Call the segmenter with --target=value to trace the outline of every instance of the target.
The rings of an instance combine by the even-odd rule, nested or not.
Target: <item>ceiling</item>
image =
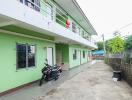
[[[97,33],[91,24],[88,19],[85,15],[84,13],[78,4],[75,0],[54,0],[57,4],[65,10],[69,15],[75,19],[76,19],[76,20],[89,34],[93,35],[97,35]]]

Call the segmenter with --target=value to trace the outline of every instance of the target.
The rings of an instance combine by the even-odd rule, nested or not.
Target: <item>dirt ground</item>
[[[35,100],[132,100],[132,88],[124,81],[118,82],[114,82],[112,79],[112,69],[108,66],[102,62],[98,62],[90,67],[86,70],[80,73],[71,79],[66,81],[58,87],[55,89],[53,89],[50,91],[44,96],[38,98]]]

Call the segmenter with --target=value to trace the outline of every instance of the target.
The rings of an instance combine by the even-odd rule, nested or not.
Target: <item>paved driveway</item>
[[[0,96],[0,100],[34,100],[34,99],[36,100],[36,98],[42,97],[48,93],[49,91],[53,91],[56,87],[61,86],[59,85],[65,82],[65,81],[70,79],[76,75],[84,70],[85,70],[89,67],[95,63],[97,62],[95,61],[91,61],[93,62],[89,62],[80,66],[74,68],[68,71],[63,71],[60,78],[56,81],[52,80],[54,81],[45,82],[41,87],[37,85],[39,84],[38,82],[31,85],[23,88],[14,92],[11,93],[3,96],[1,98]]]
[[[84,71],[80,73],[71,79],[70,79],[66,81],[57,88],[55,89],[53,89],[47,93],[46,94],[45,96],[41,96],[34,100],[132,100],[132,89],[127,83],[123,81],[119,82],[116,82],[112,81],[112,69],[108,66],[106,65],[102,62],[97,62],[99,63],[95,64],[88,68]]]

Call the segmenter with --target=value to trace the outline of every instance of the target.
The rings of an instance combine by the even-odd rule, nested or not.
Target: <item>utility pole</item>
[[[106,50],[105,43],[104,34],[102,34],[103,42],[103,44],[104,54],[106,54]]]

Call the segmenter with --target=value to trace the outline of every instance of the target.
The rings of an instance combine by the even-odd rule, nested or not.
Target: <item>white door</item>
[[[81,57],[82,59],[81,53],[81,49],[80,52],[80,66],[81,64]]]
[[[53,65],[53,48],[49,47],[47,49],[47,57],[48,63],[49,65]]]

